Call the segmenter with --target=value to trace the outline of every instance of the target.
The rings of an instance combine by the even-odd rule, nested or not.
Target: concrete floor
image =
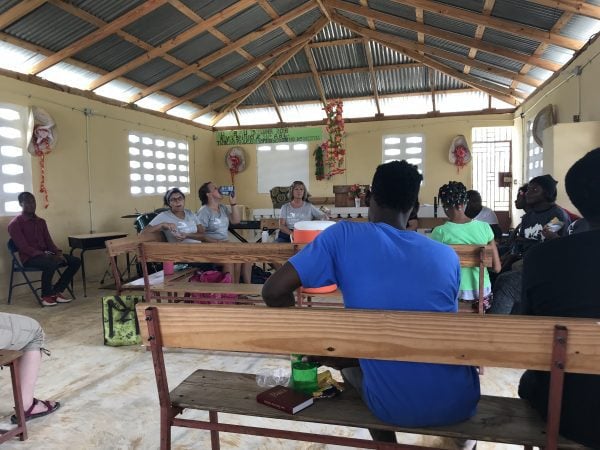
[[[75,284],[77,299],[70,303],[50,308],[41,308],[30,293],[23,289],[17,292],[12,305],[7,305],[5,297],[1,300],[0,311],[27,315],[38,320],[44,328],[47,336],[46,345],[52,352],[51,357],[44,357],[36,392],[37,398],[59,400],[62,405],[60,410],[49,416],[28,422],[29,440],[22,442],[15,440],[4,444],[2,449],[154,449],[159,447],[159,417],[158,402],[150,353],[139,347],[108,347],[103,345],[102,328],[101,296],[113,294],[111,290],[99,289],[98,280],[90,279],[88,283],[88,298],[83,298],[82,286]],[[258,357],[211,352],[169,352],[165,356],[170,385],[174,386],[197,368],[255,373],[263,367],[288,367],[289,358]],[[343,447],[222,433],[221,443],[222,449],[338,449]],[[265,419],[223,415],[222,421],[259,426],[271,422],[274,427],[291,425],[294,430],[335,434],[369,439],[367,430],[323,425],[280,422]],[[515,396],[521,370],[487,368],[481,379],[483,394]],[[204,430],[173,429],[173,449],[210,449],[209,433]],[[0,376],[0,428],[8,428],[12,407],[12,397],[8,371],[1,371]],[[402,442],[425,445],[439,445],[445,448],[453,448],[452,443],[438,439],[404,434],[398,437]],[[478,449],[515,449],[520,447],[479,442]],[[206,414],[199,412],[187,412],[188,417],[200,417]]]

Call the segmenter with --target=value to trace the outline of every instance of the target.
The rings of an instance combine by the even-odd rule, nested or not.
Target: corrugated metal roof
[[[475,24],[468,23],[464,21],[454,19],[441,15],[432,13],[428,11],[424,11],[424,15],[423,20],[425,25],[433,26],[451,32],[470,37],[474,37],[477,27]]]
[[[5,0],[0,3],[0,14],[3,13],[11,8],[17,4],[20,3],[21,0]]]
[[[510,86],[512,82],[510,79],[494,74],[475,68],[471,68],[470,73],[472,75],[480,78],[484,80],[490,81],[500,85],[506,87]]]
[[[245,105],[257,105],[272,104],[271,100],[267,90],[263,84],[257,89],[240,104]]]
[[[289,26],[296,35],[301,35],[317,21],[323,16],[318,8],[314,8],[288,23]]]
[[[506,19],[511,21],[529,25],[538,28],[545,30],[550,30],[555,24],[562,14],[561,10],[540,5],[533,2],[518,0],[504,0],[500,1],[496,1],[491,15],[495,17]]]
[[[280,16],[312,0],[270,0],[269,3],[273,8]]]
[[[313,42],[323,42],[350,38],[355,37],[354,33],[345,27],[336,23],[328,22],[324,27],[313,39]]]
[[[544,81],[551,77],[553,73],[551,71],[540,68],[535,67],[533,68],[527,72],[527,75]]]
[[[81,19],[67,13],[61,9],[47,3],[12,24],[3,31],[15,37],[40,46],[55,52],[64,48],[82,38],[86,35],[96,30],[96,27]]]
[[[306,101],[321,98],[311,76],[306,78],[276,80],[272,80],[271,85],[275,95],[276,100],[280,102]]]
[[[369,96],[373,95],[373,88],[369,73],[365,72],[354,72],[345,74],[323,75],[321,78],[326,98],[347,98]]]
[[[316,67],[318,71],[342,69],[347,68],[363,67],[367,65],[365,52],[362,44],[352,44],[341,46],[319,47],[311,48],[311,52],[314,58]]]
[[[195,114],[200,110],[191,103],[184,103],[173,108],[167,112],[167,114],[183,118],[188,118]]]
[[[217,1],[213,0],[181,0],[184,4],[192,10],[198,15],[204,19],[207,19],[234,4],[238,1],[236,0],[221,0]]]
[[[139,92],[140,89],[132,84],[125,81],[121,79],[116,79],[118,80],[113,80],[92,91],[98,95],[122,101],[127,101],[131,97]]]
[[[154,110],[159,110],[174,100],[165,95],[155,93],[150,95],[135,102],[136,105],[143,108]]]
[[[235,89],[240,89],[245,86],[249,84],[259,76],[263,72],[255,66],[252,69],[244,73],[239,76],[228,81],[228,85],[229,85]]]
[[[234,69],[243,65],[247,64],[248,61],[243,57],[237,53],[233,52],[221,58],[207,66],[202,69],[202,71],[214,77],[218,77]]]
[[[553,45],[548,45],[546,49],[542,54],[541,57],[561,64],[565,64],[567,62],[572,58],[575,53],[574,51]]]
[[[192,20],[167,3],[142,17],[124,28],[123,30],[135,36],[153,46],[157,46],[181,33],[196,24]]]
[[[439,38],[426,35],[424,41],[425,45],[440,48],[447,51],[459,54],[463,56],[468,56],[470,49],[471,48],[458,44]]]
[[[518,90],[526,92],[528,95],[535,91],[536,88],[525,84],[519,83],[518,82],[517,87]]]
[[[375,76],[377,83],[377,87],[379,94],[384,95],[399,93],[408,93],[417,92],[429,89],[428,72],[428,68],[424,67],[411,67],[386,71],[376,71]]]
[[[192,99],[193,103],[196,103],[200,105],[205,106],[215,101],[224,97],[230,94],[222,88],[218,86],[203,94]]]
[[[470,87],[459,80],[444,73],[435,70],[433,73],[433,85],[435,90],[440,91],[446,91],[469,88]]]
[[[278,75],[282,75],[294,73],[302,73],[310,71],[310,66],[307,59],[304,51],[300,51],[294,55],[294,57],[289,60],[275,73]]]
[[[167,77],[180,70],[179,67],[161,58],[155,58],[150,61],[140,66],[125,74],[125,77],[133,80],[139,83],[147,85],[151,85]]]
[[[178,97],[186,94],[192,90],[197,88],[209,82],[192,74],[165,88],[163,90],[168,93],[174,96]]]
[[[80,89],[85,89],[91,82],[99,77],[99,74],[64,62],[60,62],[39,73],[39,77],[53,82],[62,84]]]
[[[527,55],[532,55],[539,46],[539,42],[527,38],[521,35],[509,34],[492,28],[486,27],[482,37],[482,41],[508,48]]]
[[[279,117],[278,119],[277,113],[274,107],[268,107],[264,108],[238,109],[237,111],[239,119],[241,125],[255,125],[270,124],[279,122]]]
[[[249,44],[243,47],[245,50],[255,57],[259,57],[280,46],[289,41],[290,39],[281,28],[279,28],[255,40]]]
[[[9,43],[0,41],[0,67],[9,70],[22,73],[27,73],[29,68],[44,59],[44,56],[40,54],[14,45]]]
[[[268,23],[272,20],[270,16],[257,4],[237,14],[216,27],[220,31],[233,41],[237,40],[243,36],[255,30]]]
[[[106,22],[110,22],[119,16],[144,3],[144,0],[132,0],[110,1],[86,0],[71,0],[70,3],[101,19]]]
[[[125,41],[116,35],[113,34],[86,48],[74,55],[74,58],[85,63],[98,67],[109,72],[114,70],[146,52],[144,50],[129,42]]]
[[[600,30],[600,20],[579,16],[573,16],[569,22],[561,29],[560,34],[571,38],[586,41],[590,35],[595,34]]]
[[[520,71],[524,65],[524,64],[515,61],[498,55],[484,52],[477,52],[475,59],[489,64],[513,71],[515,73]]]
[[[382,12],[411,20],[416,22],[416,12],[414,7],[403,5],[399,3],[388,0],[370,0],[368,3],[370,8]]]
[[[190,64],[226,46],[222,41],[218,39],[211,34],[206,32],[191,39],[171,50],[168,53],[173,56],[189,64]]]
[[[375,21],[375,25],[377,30],[383,32],[393,34],[416,43],[418,35],[416,31],[410,30],[403,28],[397,27],[393,25],[377,21]]]
[[[373,41],[369,41],[371,52],[373,59],[373,64],[376,66],[409,63],[413,62],[413,60],[402,53],[398,52],[387,47],[377,42]]]
[[[452,69],[457,71],[458,72],[462,73],[464,69],[464,64],[459,63],[435,56],[431,56],[431,58],[442,63],[443,64],[447,66],[452,70]]]
[[[364,27],[368,27],[368,23],[366,18],[360,15],[355,14],[345,11],[339,11],[339,14],[351,20]]]

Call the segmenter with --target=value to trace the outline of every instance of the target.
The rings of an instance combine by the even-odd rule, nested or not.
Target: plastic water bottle
[[[261,239],[262,243],[268,243],[269,241],[269,235],[268,228],[264,226],[261,235]]]

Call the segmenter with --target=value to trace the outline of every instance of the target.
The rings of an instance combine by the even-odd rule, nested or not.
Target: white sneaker
[[[43,296],[41,302],[43,306],[56,306],[57,304],[56,297],[54,296]]]
[[[68,303],[72,301],[73,300],[67,297],[62,293],[60,293],[55,295],[56,301],[58,303]]]

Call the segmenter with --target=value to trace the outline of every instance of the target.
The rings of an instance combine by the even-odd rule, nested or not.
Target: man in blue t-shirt
[[[417,233],[406,231],[405,227],[412,208],[416,201],[422,178],[415,167],[403,160],[379,165],[373,178],[369,209],[369,223],[341,222],[327,229],[269,278],[263,289],[263,297],[268,306],[294,306],[293,291],[300,286],[317,287],[336,283],[342,291],[345,307],[361,309],[457,312],[457,296],[460,280],[460,268],[458,258],[453,249]],[[370,410],[381,420],[401,426],[420,427],[450,424],[466,420],[474,414],[480,395],[478,375],[474,367],[361,359],[360,366],[342,368],[342,374],[346,381],[358,389]],[[375,439],[395,442],[395,433],[370,430]]]

